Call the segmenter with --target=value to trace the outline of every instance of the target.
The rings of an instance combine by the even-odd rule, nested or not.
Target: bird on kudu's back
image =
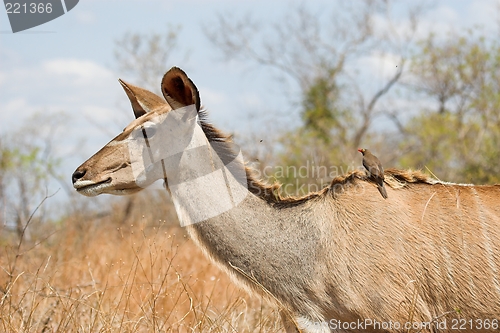
[[[376,182],[378,190],[384,199],[388,198],[386,190],[384,186],[384,170],[380,161],[376,156],[371,153],[368,149],[361,148],[357,150],[363,154],[363,166],[367,169],[369,177]]]

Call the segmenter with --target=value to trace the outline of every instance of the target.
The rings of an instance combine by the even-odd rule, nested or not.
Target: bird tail
[[[377,184],[377,186],[378,190],[384,199],[387,199],[388,197],[384,184],[383,183],[381,184]]]

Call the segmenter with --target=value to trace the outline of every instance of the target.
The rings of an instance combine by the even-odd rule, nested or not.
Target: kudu
[[[265,295],[280,308],[287,332],[338,332],[369,331],[410,332],[456,331],[459,327],[470,331],[498,327],[500,318],[500,185],[480,186],[445,183],[412,171],[386,170],[385,182],[390,196],[386,201],[378,194],[376,184],[358,171],[334,179],[329,187],[302,197],[281,197],[278,186],[266,185],[253,177],[250,169],[245,168],[244,194],[230,209],[216,214],[207,214],[200,223],[185,223],[191,237],[209,257],[248,290]],[[162,138],[164,147],[187,147],[189,140],[207,141],[208,145],[197,145],[217,154],[226,166],[238,153],[232,153],[231,141],[206,121],[205,112],[201,110],[198,90],[182,70],[173,67],[163,78],[161,88],[164,99],[148,91],[120,81],[131,103],[136,119],[108,144],[80,166],[73,174],[73,185],[78,192],[87,196],[103,194],[129,194],[139,191],[154,180],[165,178],[166,187],[173,187],[169,180],[176,175],[158,161],[150,159],[150,165],[142,168],[139,177],[133,166],[144,165],[143,156],[131,153],[129,146],[141,132],[146,139],[148,126],[156,117],[172,113],[191,105],[198,114],[195,119],[181,116],[177,117],[176,129],[186,127],[189,138],[184,140],[182,132]],[[208,209],[204,202],[213,203],[219,198],[209,182],[202,188],[181,193],[176,208],[180,215]],[[206,160],[190,164],[188,158],[178,171],[189,172],[214,162],[206,153]]]

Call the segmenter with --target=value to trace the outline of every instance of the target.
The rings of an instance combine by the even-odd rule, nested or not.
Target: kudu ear
[[[124,89],[131,103],[132,107],[134,113],[136,118],[138,118],[143,115],[166,104],[164,100],[159,96],[149,91],[130,84],[123,81],[124,80],[119,79],[120,83]]]
[[[182,69],[175,67],[173,67],[165,74],[162,80],[161,87],[163,95],[170,106],[175,109],[194,104],[196,106],[196,110],[199,111],[200,107],[200,100],[199,93],[195,85],[188,77]]]

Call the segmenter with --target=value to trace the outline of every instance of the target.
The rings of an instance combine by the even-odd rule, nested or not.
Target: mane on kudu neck
[[[416,171],[384,170],[387,200],[379,194],[376,183],[360,170],[334,178],[329,186],[301,197],[282,197],[279,184],[269,185],[254,178],[252,171],[241,162],[241,155],[229,138],[207,122],[205,111],[201,110],[198,89],[182,70],[174,67],[164,75],[161,86],[164,99],[148,91],[121,81],[137,118],[110,142],[78,168],[72,178],[75,189],[88,197],[100,194],[130,194],[141,190],[154,181],[164,179],[171,193],[179,218],[193,239],[213,261],[247,290],[264,295],[279,308],[287,333],[302,331],[306,333],[408,331],[407,322],[429,323],[416,329],[425,332],[455,332],[451,322],[462,318],[490,320],[500,319],[500,185],[479,186],[455,184],[438,181]],[[159,130],[163,123],[173,125],[165,133]],[[339,323],[359,323],[354,328]],[[449,320],[444,328],[441,324],[444,319]],[[244,180],[238,174],[241,168]]]

